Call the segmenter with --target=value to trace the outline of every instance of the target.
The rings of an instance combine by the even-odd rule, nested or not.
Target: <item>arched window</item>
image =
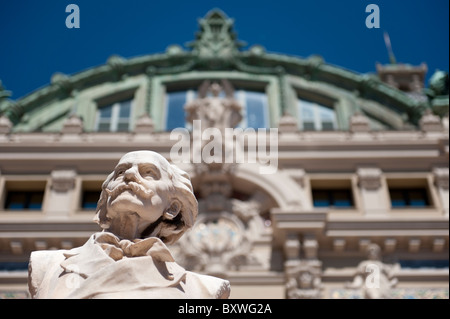
[[[297,103],[300,129],[302,130],[309,131],[315,130],[316,131],[326,131],[333,130],[337,129],[337,125],[336,114],[334,108],[323,105],[309,100],[303,99],[298,99]]]
[[[100,107],[97,111],[97,115],[95,125],[95,130],[99,132],[125,132],[130,130],[132,113],[133,109],[133,99],[127,99]]]
[[[263,92],[241,89],[236,88],[234,92],[234,97],[242,106],[242,112],[243,118],[238,126],[242,128],[267,128],[270,126],[269,121],[269,115],[267,95]],[[192,101],[197,98],[197,90],[187,89],[188,90],[167,91],[165,100],[166,114],[165,118],[166,130],[169,131],[175,128],[182,127],[190,128],[190,123],[186,123],[186,113],[183,108],[185,104]],[[224,91],[218,96],[225,97]]]
[[[191,90],[186,90],[167,92],[166,95],[166,130],[172,130],[176,128],[183,127],[190,127],[186,121],[186,113],[184,110],[184,105],[189,102],[195,99],[197,95],[197,91]]]
[[[235,93],[235,98],[240,102],[243,107],[242,111],[243,119],[239,126],[243,128],[252,128],[256,129],[261,128],[268,128],[270,125],[269,120],[267,95],[263,92],[254,91],[246,90],[237,90]]]

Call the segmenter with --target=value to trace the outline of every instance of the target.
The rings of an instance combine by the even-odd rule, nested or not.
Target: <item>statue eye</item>
[[[124,170],[121,170],[117,171],[117,176],[120,176],[124,174]]]
[[[150,167],[143,167],[142,169],[141,167],[140,173],[143,178],[159,179],[159,176],[157,172],[154,168]]]
[[[144,176],[147,177],[154,177],[155,175],[153,171],[154,170],[148,169],[144,171]]]

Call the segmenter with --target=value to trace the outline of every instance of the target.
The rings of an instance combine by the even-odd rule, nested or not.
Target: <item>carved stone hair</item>
[[[170,195],[169,202],[173,199],[177,199],[181,204],[180,212],[175,218],[171,219],[165,218],[164,214],[143,232],[142,238],[153,237],[157,237],[167,244],[171,244],[177,241],[183,235],[185,231],[192,227],[198,214],[198,204],[194,194],[190,178],[188,174],[176,166],[170,163],[163,157],[160,154],[154,153],[162,159],[163,166],[159,169],[166,171],[172,184],[169,188]],[[110,227],[111,220],[107,214],[107,206],[108,194],[105,190],[115,175],[113,171],[102,184],[102,191],[99,200],[97,204],[96,215],[94,219],[104,230]],[[170,206],[165,209],[170,209]]]

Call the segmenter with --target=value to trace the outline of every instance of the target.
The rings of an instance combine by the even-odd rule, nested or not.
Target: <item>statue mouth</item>
[[[111,190],[107,188],[104,190],[107,192],[108,196],[114,199],[122,193],[126,191],[129,191],[134,194],[142,198],[146,199],[150,199],[154,194],[155,193],[151,190],[147,189],[138,183],[131,182],[126,184],[121,184],[117,186],[113,189]]]

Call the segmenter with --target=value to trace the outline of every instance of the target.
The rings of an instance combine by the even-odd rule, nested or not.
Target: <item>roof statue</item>
[[[449,73],[445,71],[440,70],[436,70],[433,74],[429,80],[429,86],[424,90],[427,97],[430,103],[430,106],[434,114],[440,115],[443,118],[448,115],[449,105]]]
[[[431,77],[429,81],[429,89],[431,90],[432,94],[431,94],[433,97],[438,96],[444,96],[449,94],[449,76],[448,72],[445,72],[441,70],[436,70]]]
[[[242,119],[241,111],[242,107],[234,98],[234,91],[228,80],[222,80],[220,84],[215,82],[211,84],[210,81],[204,81],[199,89],[198,98],[184,106],[185,111],[188,113],[188,121],[200,120],[204,127],[217,127],[222,133],[226,127],[234,128]],[[219,96],[222,90],[225,91],[225,99]],[[210,91],[211,95],[207,95]]]
[[[94,220],[103,228],[102,232],[94,233],[84,245],[70,250],[36,251],[31,254],[29,266],[29,288],[32,298],[147,298],[151,299],[168,298],[228,298],[230,291],[229,282],[215,277],[197,274],[186,270],[177,264],[166,245],[174,243],[193,225],[198,213],[198,206],[188,174],[170,163],[159,154],[151,151],[136,151],[125,154],[103,184],[96,215]]]

